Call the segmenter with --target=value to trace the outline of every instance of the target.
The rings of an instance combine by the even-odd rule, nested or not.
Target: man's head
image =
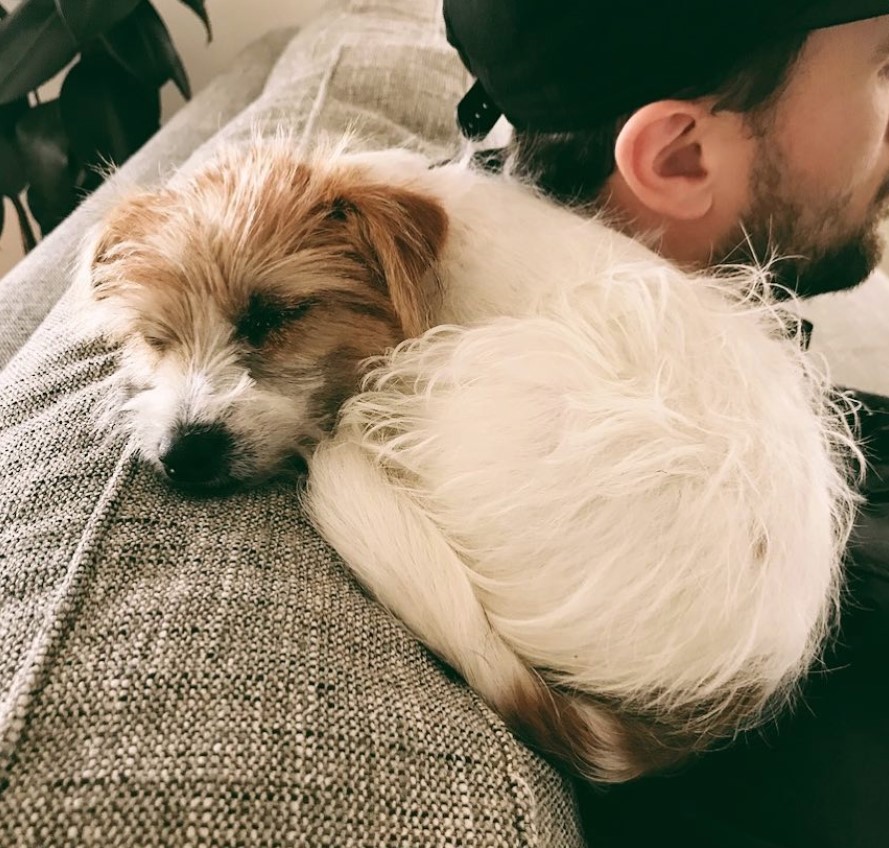
[[[878,262],[881,248],[877,225],[889,197],[889,3],[844,3],[792,2],[798,16],[766,21],[725,38],[726,61],[720,62],[713,45],[724,11],[714,16],[710,7],[726,8],[713,0],[684,0],[700,12],[704,23],[660,46],[656,28],[643,28],[642,41],[649,51],[634,64],[612,52],[613,72],[586,81],[588,91],[608,90],[598,110],[594,94],[578,96],[575,65],[564,101],[547,78],[547,96],[555,105],[555,123],[544,119],[546,98],[522,102],[502,80],[502,58],[492,74],[465,52],[460,36],[460,0],[447,0],[452,37],[485,84],[505,91],[506,114],[517,126],[514,151],[518,167],[533,174],[547,191],[566,201],[603,207],[634,234],[655,233],[663,255],[690,265],[769,260],[775,253],[781,258],[774,267],[779,281],[805,295],[847,287],[863,280]],[[657,48],[663,64],[675,59],[677,70],[660,83],[651,51]],[[695,44],[701,44],[699,71],[694,70]],[[612,42],[618,37],[617,23],[610,21]],[[622,101],[622,78],[630,79]],[[776,34],[763,38],[767,23]],[[595,104],[585,109],[587,95]]]

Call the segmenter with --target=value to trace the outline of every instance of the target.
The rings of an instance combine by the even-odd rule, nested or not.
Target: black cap
[[[642,0],[443,0],[448,39],[477,81],[458,107],[458,119],[465,136],[485,137],[502,114],[518,129],[558,132],[589,128],[654,101],[718,79],[752,51],[794,31],[806,31],[889,14],[889,0]]]

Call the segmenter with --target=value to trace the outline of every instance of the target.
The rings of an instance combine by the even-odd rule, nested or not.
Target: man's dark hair
[[[564,203],[582,206],[596,206],[605,183],[615,169],[614,149],[620,131],[630,116],[626,115],[593,129],[559,133],[547,133],[530,130],[516,131],[510,150],[513,166],[517,172],[530,178],[546,193]],[[753,133],[761,132],[763,120],[780,97],[801,54],[808,36],[808,32],[796,32],[762,48],[730,71],[695,87],[674,93],[676,99],[693,100],[708,96],[716,99],[712,112],[729,111],[745,114]]]

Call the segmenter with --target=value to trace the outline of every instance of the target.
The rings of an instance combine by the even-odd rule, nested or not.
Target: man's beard
[[[878,265],[884,251],[878,223],[886,213],[889,196],[889,181],[882,187],[864,224],[855,229],[841,226],[851,201],[847,194],[826,203],[792,196],[790,172],[779,153],[765,149],[764,139],[761,143],[762,154],[753,175],[751,207],[731,249],[724,249],[716,258],[718,264],[768,264],[774,285],[794,292],[801,298],[854,287],[866,279]]]

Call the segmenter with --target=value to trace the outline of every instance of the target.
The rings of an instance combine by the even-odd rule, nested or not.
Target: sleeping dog
[[[670,765],[764,717],[786,701],[815,657],[835,617],[840,563],[854,508],[847,473],[856,449],[825,380],[806,359],[787,313],[771,299],[767,272],[755,269],[712,277],[684,272],[602,222],[554,205],[516,178],[485,175],[458,161],[438,168],[407,152],[353,153],[328,148],[304,157],[279,140],[226,151],[206,166],[159,189],[126,197],[95,230],[84,253],[84,272],[103,330],[121,346],[122,417],[145,459],[175,484],[202,491],[259,481],[309,462],[306,511],[364,585],[533,744],[593,780],[619,782]],[[363,379],[366,358],[389,351]]]

